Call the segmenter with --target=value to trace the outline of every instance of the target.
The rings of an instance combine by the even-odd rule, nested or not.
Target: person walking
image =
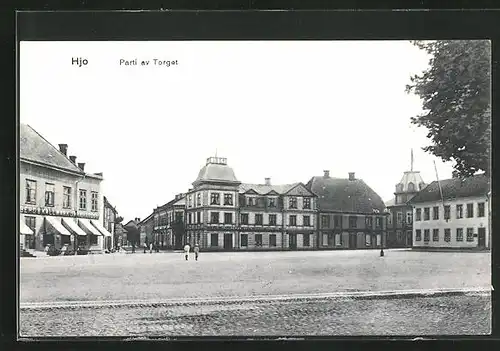
[[[143,246],[144,248],[144,253],[146,253],[147,249],[147,243],[145,242]]]
[[[152,253],[153,247],[153,243],[151,242],[149,247],[150,251],[150,255]]]
[[[184,247],[185,260],[188,260],[190,250],[190,246],[188,242]]]
[[[194,248],[195,258],[196,262],[198,260],[199,252],[199,248],[198,244],[195,244]]]

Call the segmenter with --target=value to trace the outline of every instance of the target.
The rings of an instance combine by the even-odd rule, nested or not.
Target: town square
[[[220,42],[214,47],[205,42],[22,43],[21,65],[27,73],[21,79],[23,107],[19,126],[19,332],[21,337],[78,336],[166,337],[187,336],[333,336],[485,335],[491,333],[491,227],[489,41],[448,41],[316,42]],[[133,67],[117,68],[116,59],[132,65],[122,57],[168,57],[175,69],[140,72]],[[33,67],[32,57],[48,64],[56,52],[69,62],[60,64],[51,89],[42,88],[50,78]],[[83,50],[88,63],[77,67],[71,63],[71,47]],[[94,103],[84,103],[61,87],[72,83]],[[58,107],[46,101],[55,94],[67,94]],[[346,64],[360,69],[355,78],[345,72]],[[297,68],[298,63],[316,61],[305,72]],[[264,53],[268,54],[265,64],[250,64]],[[365,83],[361,98],[353,95]],[[73,111],[72,123],[66,121],[68,110]],[[228,95],[223,103],[219,98],[220,91]],[[450,79],[449,71],[461,79]],[[472,132],[478,140],[469,141]]]

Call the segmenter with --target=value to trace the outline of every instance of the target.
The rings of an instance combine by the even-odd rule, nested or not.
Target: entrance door
[[[406,247],[412,247],[412,231],[410,230],[405,233],[407,233],[406,236]]]
[[[232,234],[224,234],[224,249],[232,249],[233,247],[233,245]]]
[[[349,234],[349,248],[352,249],[356,249],[357,245],[357,238],[356,234]]]
[[[481,248],[485,248],[486,246],[486,237],[485,228],[478,228],[478,247]]]
[[[295,234],[289,234],[289,248],[292,249],[296,249],[297,247],[297,235]]]

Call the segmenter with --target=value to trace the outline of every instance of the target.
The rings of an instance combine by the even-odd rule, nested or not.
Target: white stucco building
[[[476,175],[467,179],[454,178],[440,181],[440,185],[436,180],[420,192],[409,202],[413,208],[413,248],[472,248],[487,249],[491,248],[490,227],[490,206],[489,201],[490,185],[489,178],[484,175]]]

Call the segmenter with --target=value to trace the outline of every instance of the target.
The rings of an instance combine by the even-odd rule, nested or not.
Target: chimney
[[[271,178],[265,178],[265,185],[269,185],[270,187],[271,183]]]
[[[324,178],[329,178],[329,170],[324,170]]]
[[[70,159],[72,163],[76,164],[76,156],[69,156]]]
[[[85,163],[78,163],[78,167],[83,171],[84,171],[85,165]]]
[[[67,155],[68,145],[66,144],[60,144],[58,145],[59,147],[60,152],[64,154],[65,155]]]
[[[138,224],[140,222],[140,218],[136,217],[135,220]]]
[[[349,172],[349,180],[351,181],[355,180],[355,172]]]

